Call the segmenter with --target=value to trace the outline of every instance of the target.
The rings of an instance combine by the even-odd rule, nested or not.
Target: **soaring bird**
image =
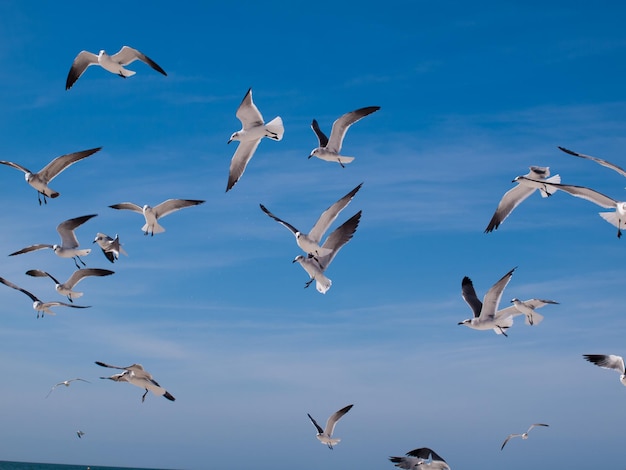
[[[550,425],[539,423],[535,423],[530,426],[526,432],[519,434],[510,434],[504,441],[501,447],[501,451],[510,439],[516,437],[520,437],[525,440],[528,438],[528,433],[535,427],[547,427]]]
[[[76,381],[80,381],[88,383],[92,383],[88,381],[81,378],[75,378],[71,379],[65,380],[54,385],[50,390],[46,396],[46,399],[58,386],[62,386],[69,387],[72,382]]]
[[[266,124],[261,114],[252,99],[252,89],[250,88],[244,97],[236,113],[236,117],[242,122],[242,129],[232,134],[227,143],[234,141],[240,142],[231,160],[228,180],[226,191],[227,192],[235,185],[245,171],[246,167],[256,150],[262,138],[267,137],[278,142],[282,139],[284,131],[283,123],[280,115]]]
[[[68,167],[76,162],[85,158],[99,151],[102,147],[90,149],[60,156],[54,159],[38,172],[33,172],[21,165],[10,161],[0,161],[0,164],[10,166],[23,172],[26,182],[38,191],[38,199],[40,206],[42,203],[42,199],[39,195],[43,196],[43,202],[47,204],[46,197],[55,198],[61,194],[49,188],[48,184],[59,174]]]
[[[151,374],[143,369],[142,365],[138,364],[133,364],[126,367],[121,367],[108,364],[98,361],[94,362],[99,366],[123,370],[124,372],[108,377],[99,377],[102,379],[107,379],[119,382],[127,382],[138,387],[145,389],[145,393],[142,396],[142,402],[144,401],[148,391],[152,391],[152,393],[158,396],[163,396],[169,400],[174,402],[175,398],[170,393],[159,385],[153,378]]]
[[[350,126],[366,116],[380,110],[379,105],[361,108],[345,114],[333,122],[331,133],[329,138],[321,131],[316,120],[313,119],[311,126],[318,139],[318,147],[312,150],[308,158],[315,157],[332,162],[337,162],[342,166],[353,161],[355,157],[342,156],[340,153],[343,141],[347,131]]]
[[[612,369],[620,373],[620,380],[622,384],[626,386],[626,370],[625,363],[623,357],[616,355],[604,355],[590,354],[586,354],[582,356],[588,361],[600,367],[608,369]]]
[[[450,470],[450,468],[444,459],[431,449],[425,447],[412,450],[403,457],[389,457],[389,460],[394,463],[396,467],[408,470],[419,470],[423,469],[440,470]]]
[[[548,304],[558,304],[558,302],[552,300],[536,299],[531,299],[524,301],[522,301],[514,297],[511,301],[512,305],[504,309],[497,311],[496,316],[498,318],[504,318],[508,316],[512,318],[521,315],[525,315],[525,323],[530,326],[538,324],[543,320],[543,316],[535,311],[540,308]]]
[[[334,445],[338,444],[341,439],[332,437],[336,423],[342,417],[354,406],[351,404],[337,411],[330,416],[327,421],[324,429],[322,429],[311,415],[307,413],[307,415],[317,430],[317,439],[322,443],[327,445],[332,450]]]
[[[76,284],[86,277],[95,276],[107,276],[115,273],[110,270],[95,268],[83,268],[75,271],[68,280],[62,283],[45,271],[35,269],[26,271],[27,275],[35,277],[49,277],[55,284],[55,290],[61,295],[67,296],[69,301],[73,302],[72,298],[78,298],[82,296],[83,292],[77,292],[72,290]]]
[[[155,70],[166,76],[167,74],[162,68],[151,59],[144,54],[137,50],[128,46],[123,46],[118,52],[112,55],[107,54],[105,50],[100,50],[99,54],[95,54],[84,50],[79,53],[74,60],[68,74],[66,81],[66,90],[69,90],[90,65],[98,65],[106,70],[123,78],[129,77],[137,73],[123,67],[135,61],[139,60],[145,63]]]
[[[174,199],[169,199],[153,207],[146,205],[141,207],[134,203],[126,202],[108,206],[114,209],[123,210],[129,210],[143,215],[146,222],[142,228],[144,235],[159,233],[166,231],[157,221],[161,218],[166,216],[174,212],[184,208],[201,204],[205,202],[204,200]]]

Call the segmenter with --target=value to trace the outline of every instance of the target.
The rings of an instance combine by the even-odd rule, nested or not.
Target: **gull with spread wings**
[[[47,272],[42,270],[34,269],[26,271],[26,274],[33,277],[49,277],[55,284],[55,289],[60,295],[67,296],[68,300],[72,303],[74,298],[78,298],[83,296],[83,292],[77,292],[72,290],[76,284],[86,277],[94,276],[98,276],[100,277],[114,274],[114,272],[110,270],[95,268],[84,268],[76,270],[70,277],[63,284]]]
[[[141,364],[135,364],[125,367],[121,367],[108,364],[98,361],[94,362],[99,366],[123,370],[124,372],[108,377],[99,377],[102,379],[107,379],[119,382],[127,382],[140,388],[145,389],[145,393],[142,396],[142,402],[144,401],[146,396],[149,391],[158,396],[162,396],[171,401],[175,401],[175,398],[166,390],[157,383],[149,372],[145,371]]]
[[[528,439],[528,434],[533,428],[538,427],[547,427],[550,425],[539,423],[535,423],[530,426],[526,432],[519,434],[510,434],[504,441],[501,447],[501,451],[510,439],[516,437],[520,437],[525,440]]]
[[[204,200],[176,199],[169,199],[153,207],[146,205],[142,207],[134,203],[126,202],[108,206],[114,209],[123,210],[129,210],[143,215],[145,219],[145,223],[142,228],[144,235],[159,233],[166,231],[157,221],[161,218],[181,209],[201,204],[205,202]]]
[[[74,378],[72,379],[65,380],[54,385],[50,390],[46,396],[46,399],[57,387],[62,386],[69,387],[72,382],[76,381],[80,381],[88,383],[92,383],[82,378]]]
[[[330,416],[327,421],[324,429],[323,430],[311,415],[307,413],[307,415],[317,430],[316,438],[323,444],[325,444],[332,450],[334,445],[338,444],[342,439],[332,437],[336,423],[342,417],[354,406],[351,404],[337,411]]]

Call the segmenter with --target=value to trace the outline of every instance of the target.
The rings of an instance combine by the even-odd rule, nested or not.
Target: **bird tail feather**
[[[283,138],[284,130],[283,122],[280,116],[278,116],[272,120],[265,125],[266,132],[266,136],[274,140],[279,141]]]

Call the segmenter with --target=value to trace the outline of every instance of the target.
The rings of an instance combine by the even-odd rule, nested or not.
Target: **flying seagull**
[[[626,178],[626,171],[620,167],[605,160],[595,157],[579,153],[565,148],[560,146],[558,146],[559,149],[568,154],[578,157],[594,161],[599,164],[615,171]]]
[[[618,228],[617,237],[620,238],[622,234],[621,229],[626,228],[626,202],[613,199],[597,191],[587,187],[571,185],[548,183],[544,183],[545,185],[555,189],[559,189],[572,195],[579,198],[585,199],[607,209],[616,209],[612,212],[601,212],[598,214],[609,223]]]
[[[21,165],[10,161],[0,161],[0,164],[10,166],[23,172],[26,182],[38,191],[38,200],[40,205],[43,203],[40,196],[43,196],[43,202],[47,204],[46,197],[55,198],[61,195],[47,186],[59,174],[72,164],[89,156],[99,151],[102,147],[91,149],[72,153],[60,156],[54,159],[38,172],[33,172]]]
[[[341,151],[343,141],[347,131],[350,126],[366,116],[379,110],[380,106],[371,106],[358,109],[343,115],[334,121],[329,139],[321,130],[316,120],[313,119],[311,126],[317,137],[319,142],[319,146],[312,150],[308,158],[315,157],[332,162],[337,162],[342,166],[353,161],[354,157],[343,156],[338,153]]]
[[[264,205],[260,204],[260,209],[270,217],[281,224],[293,233],[296,238],[296,242],[301,249],[309,255],[316,257],[324,256],[329,254],[333,251],[327,247],[323,248],[319,246],[320,241],[324,234],[340,213],[350,202],[361,187],[363,183],[361,183],[348,193],[324,211],[308,234],[302,232],[290,224],[272,214]]]
[[[232,158],[230,166],[229,175],[226,191],[227,192],[236,184],[244,172],[248,163],[252,157],[263,137],[267,137],[278,142],[282,139],[284,131],[283,123],[280,115],[266,124],[265,124],[262,116],[252,99],[252,89],[250,88],[243,99],[236,113],[236,117],[242,122],[242,129],[232,134],[227,144],[235,140],[240,142]]]
[[[70,383],[76,381],[80,381],[88,383],[92,383],[88,381],[81,378],[74,378],[72,379],[66,380],[58,383],[53,386],[50,390],[46,396],[46,398],[59,386],[64,385],[65,387],[69,387]]]
[[[598,366],[603,368],[615,370],[620,373],[620,380],[622,384],[626,386],[626,369],[623,357],[615,355],[606,355],[586,354],[582,356],[588,361]]]
[[[111,238],[111,237],[103,233],[97,233],[96,237],[92,243],[97,243],[100,247],[103,253],[108,260],[113,264],[119,257],[120,253],[128,257],[128,255],[120,243],[118,235],[116,234],[115,238]]]
[[[45,313],[51,315],[55,315],[55,313],[49,309],[52,307],[61,306],[76,308],[89,308],[89,306],[79,306],[56,301],[48,302],[43,302],[34,295],[28,291],[10,282],[5,279],[0,277],[0,283],[4,284],[9,287],[22,292],[28,296],[33,302],[33,308],[37,313],[37,318],[43,318]]]
[[[331,415],[328,419],[326,423],[325,429],[322,429],[311,415],[307,413],[307,415],[317,430],[317,438],[322,444],[326,444],[332,451],[334,445],[336,445],[342,440],[338,438],[332,438],[333,432],[337,421],[347,413],[353,406],[352,404],[339,410]]]
[[[547,182],[560,183],[561,180],[559,175],[550,176],[549,167],[530,166],[530,172],[525,175],[516,177],[513,182],[519,183],[505,194],[500,201],[497,208],[485,230],[485,233],[489,233],[498,228],[501,223],[507,218],[514,209],[532,194],[535,190],[539,190],[542,197],[547,197],[554,193],[556,189],[543,185],[542,182]]]
[[[358,226],[362,212],[360,211],[345,222],[331,233],[322,246],[322,249],[331,249],[330,253],[316,258],[308,255],[299,255],[292,261],[299,263],[309,275],[310,279],[305,285],[306,289],[315,279],[317,292],[324,294],[331,288],[332,281],[323,274],[338,252],[353,236]]]
[[[512,316],[500,317],[496,315],[503,291],[510,280],[516,268],[513,268],[491,287],[485,295],[482,303],[478,298],[470,278],[465,276],[462,281],[462,297],[470,307],[474,313],[474,317],[458,323],[460,325],[464,325],[470,328],[478,330],[485,330],[492,329],[498,334],[508,335],[504,331],[513,324]]]
[[[550,425],[539,423],[535,423],[530,426],[526,432],[519,434],[510,434],[504,441],[501,447],[501,451],[510,439],[516,437],[520,437],[525,440],[528,438],[528,433],[535,427],[547,427]]]
[[[74,60],[71,67],[66,80],[66,90],[70,89],[76,81],[85,71],[90,65],[99,65],[106,70],[123,78],[130,77],[137,72],[123,68],[128,65],[137,60],[144,62],[155,70],[166,76],[167,74],[160,66],[144,54],[137,50],[128,46],[123,46],[118,52],[112,55],[107,54],[104,50],[100,50],[99,54],[95,54],[84,50],[79,53]]]
[[[175,399],[168,391],[163,388],[153,379],[152,375],[143,369],[142,365],[138,364],[133,364],[126,367],[122,367],[111,365],[98,361],[94,362],[99,366],[123,370],[124,372],[108,377],[99,377],[102,379],[107,379],[119,382],[127,382],[138,387],[145,389],[145,393],[142,396],[142,402],[144,401],[148,391],[152,391],[155,395],[164,397],[171,401],[175,401]]]
[[[64,258],[72,258],[77,268],[80,268],[77,260],[81,262],[84,267],[86,265],[80,257],[88,255],[92,249],[78,249],[79,244],[74,232],[75,229],[98,214],[91,214],[66,220],[58,225],[56,229],[61,238],[61,245],[39,244],[29,246],[8,255],[13,256],[47,248],[51,248],[57,256]]]
[[[144,204],[143,208],[133,203],[126,202],[109,206],[114,209],[123,210],[130,210],[143,215],[146,222],[142,228],[144,235],[159,233],[166,231],[157,221],[161,218],[166,216],[173,212],[184,208],[201,204],[205,202],[204,200],[174,199],[169,199],[153,207]]]
[[[513,305],[501,310],[496,313],[496,318],[504,318],[508,316],[513,318],[519,315],[525,315],[525,323],[530,326],[538,324],[545,318],[540,314],[536,312],[536,309],[540,308],[548,304],[560,304],[557,302],[552,300],[536,299],[531,299],[524,301],[522,301],[517,298],[513,298],[511,302]]]
[[[85,435],[85,432],[84,432],[80,430],[79,429],[76,433],[78,437],[78,438],[82,438],[83,435]]]
[[[396,467],[408,470],[418,470],[422,469],[441,470],[450,470],[450,468],[444,459],[431,449],[427,448],[418,448],[407,453],[405,457],[389,457],[389,460],[394,463]]]
[[[78,298],[84,295],[82,292],[77,292],[72,290],[76,284],[86,277],[93,276],[107,276],[115,273],[110,270],[95,268],[83,268],[75,271],[68,280],[63,283],[60,282],[50,274],[45,271],[35,269],[26,271],[27,275],[35,277],[49,277],[55,284],[55,290],[61,295],[67,296],[68,300],[72,303],[74,298]]]

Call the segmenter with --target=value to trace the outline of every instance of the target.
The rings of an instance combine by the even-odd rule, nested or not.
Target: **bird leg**
[[[42,195],[43,199],[44,204],[47,204],[47,202],[45,194],[38,191],[38,201],[40,206],[42,204],[40,195],[41,197]]]
[[[142,403],[143,403],[148,392],[148,389],[145,389],[145,392],[142,396]]]
[[[310,280],[306,282],[304,288],[308,288],[314,280],[314,278],[311,278]]]
[[[340,164],[342,168],[345,168],[345,166],[338,158],[338,163]]]
[[[508,336],[505,332],[503,328],[497,325],[496,325],[497,327],[500,331],[503,336],[508,337]]]

